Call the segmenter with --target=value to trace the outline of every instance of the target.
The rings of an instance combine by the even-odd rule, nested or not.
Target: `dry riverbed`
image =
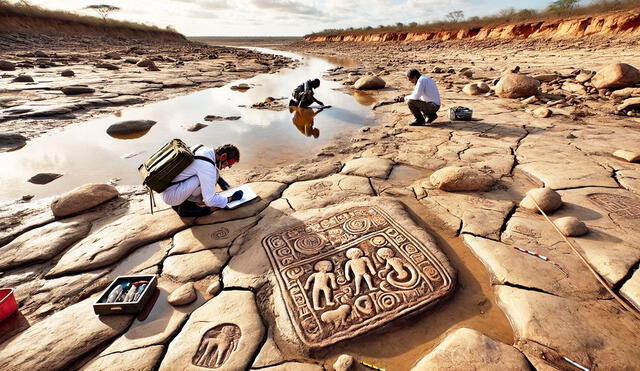
[[[519,204],[529,189],[545,186],[556,190],[563,202],[550,218],[573,216],[584,222],[589,232],[573,239],[595,270],[632,305],[640,306],[640,238],[636,226],[640,217],[640,165],[612,155],[617,150],[638,152],[640,120],[634,116],[635,109],[618,107],[624,99],[609,89],[593,90],[591,72],[620,61],[640,68],[640,54],[626,43],[594,41],[579,46],[572,42],[537,43],[365,44],[298,44],[282,46],[296,51],[339,58],[358,58],[360,66],[330,70],[326,77],[344,82],[346,92],[357,79],[372,72],[387,81],[384,89],[354,93],[356,98],[372,105],[409,93],[411,87],[404,76],[407,68],[418,68],[435,78],[444,100],[439,118],[429,127],[408,127],[412,118],[403,102],[376,108],[376,124],[323,148],[315,157],[277,169],[253,169],[236,172],[228,180],[234,184],[249,182],[261,199],[239,209],[219,211],[205,218],[181,219],[164,204],[151,216],[144,190],[135,186],[99,191],[91,187],[61,197],[52,210],[52,198],[0,204],[0,287],[16,287],[22,316],[13,321],[0,347],[0,368],[171,369],[288,369],[329,370],[342,352],[389,370],[464,369],[575,370],[564,357],[592,370],[633,369],[639,358],[640,322],[603,289],[542,216]],[[142,321],[131,316],[114,316],[102,321],[91,311],[98,294],[117,274],[158,273],[160,293],[150,317]],[[490,92],[472,96],[461,91],[469,82],[493,85],[505,70],[515,70],[545,80],[536,99],[504,99]],[[452,165],[469,169],[464,178],[477,190],[458,191],[444,186],[436,171]],[[448,121],[446,109],[457,105],[473,108],[475,121]],[[180,293],[196,292],[191,303],[174,307],[168,303],[168,295],[180,287]],[[525,248],[550,258],[550,262],[514,249]],[[551,111],[550,117],[535,117],[533,111],[544,107]],[[87,211],[76,205],[99,204]],[[207,344],[219,347],[215,354]]]

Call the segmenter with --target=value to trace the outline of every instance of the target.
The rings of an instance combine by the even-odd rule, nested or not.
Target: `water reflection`
[[[325,103],[334,106],[321,114],[315,113],[310,121],[308,117],[300,117],[298,126],[288,109],[278,111],[250,108],[251,105],[268,97],[289,97],[292,87],[315,76],[322,76],[325,70],[336,67],[323,58],[303,57],[301,65],[294,69],[285,69],[273,74],[262,74],[250,79],[235,81],[223,87],[204,90],[139,107],[126,108],[115,114],[68,126],[59,132],[32,140],[20,150],[0,154],[3,172],[0,178],[0,200],[16,199],[28,193],[41,197],[62,193],[80,185],[93,182],[103,183],[113,178],[121,179],[120,184],[141,184],[137,168],[147,155],[122,156],[133,153],[152,153],[174,138],[180,138],[190,145],[202,144],[214,147],[226,143],[234,143],[240,148],[243,160],[237,168],[276,167],[312,155],[335,137],[347,136],[361,126],[370,126],[372,122],[371,110],[357,102],[354,97],[340,91],[340,83],[324,80],[316,91]],[[105,133],[109,126],[120,121],[141,119],[158,121],[151,131],[123,140],[114,138]],[[224,117],[241,116],[238,121],[218,121],[196,132],[189,132],[184,128],[201,121],[207,114]],[[57,173],[66,175],[46,185],[35,185],[25,181],[37,173]],[[252,87],[248,91],[240,92],[229,88],[244,82]],[[295,54],[255,48],[261,51],[298,58],[302,58]]]
[[[358,90],[357,90],[353,92],[353,96],[358,103],[365,106],[370,106],[378,101],[369,93]]]
[[[296,128],[304,135],[308,137],[313,136],[314,138],[318,138],[320,134],[319,128],[314,128],[314,119],[318,114],[324,110],[323,108],[316,110],[309,108],[290,106],[288,111],[293,114],[292,121]]]
[[[146,129],[148,130],[136,131],[138,132],[122,133],[107,133],[112,137],[117,139],[126,140],[135,139],[140,138],[147,134],[150,130],[151,129]]]

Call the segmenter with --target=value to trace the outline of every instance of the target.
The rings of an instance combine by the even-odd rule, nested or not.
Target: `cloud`
[[[232,8],[232,4],[229,3],[228,0],[174,0],[174,1],[196,5],[203,9],[214,10],[227,9]]]
[[[325,14],[318,8],[311,6],[292,0],[249,0],[254,7],[261,9],[270,10],[276,12],[300,15],[315,16],[321,16]]]

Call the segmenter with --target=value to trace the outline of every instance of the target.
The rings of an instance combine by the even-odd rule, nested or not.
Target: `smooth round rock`
[[[528,191],[524,199],[521,201],[520,206],[525,209],[539,213],[539,211],[532,199],[533,198],[545,213],[554,211],[560,208],[563,202],[560,195],[555,191],[550,188],[537,188]]]
[[[58,178],[62,176],[62,174],[52,173],[40,173],[31,177],[31,178],[27,181],[31,183],[40,185],[47,184]]]
[[[207,290],[206,290],[208,294],[215,297],[216,296],[220,293],[222,289],[222,285],[220,280],[218,279],[214,281],[207,287]]]
[[[570,216],[566,217],[558,218],[555,222],[556,225],[565,236],[570,237],[575,237],[584,235],[588,233],[589,231],[585,223],[574,217]]]
[[[151,64],[154,64],[154,62],[149,59],[144,59],[140,61],[136,64],[139,67],[147,67]]]
[[[477,83],[469,83],[464,86],[462,90],[465,94],[470,95],[479,95],[483,93],[487,93],[482,91]]]
[[[34,82],[34,80],[31,76],[27,75],[19,75],[19,76],[13,79],[12,82],[24,82],[22,83]]]
[[[386,83],[383,79],[378,76],[365,76],[358,79],[354,84],[354,88],[360,90],[372,90],[381,89],[385,87]]]
[[[14,71],[15,69],[15,64],[11,62],[3,60],[0,60],[0,70],[5,71]]]
[[[635,85],[640,82],[640,70],[628,64],[622,63],[616,63],[607,66],[597,72],[591,79],[591,84],[598,89],[610,89],[623,88]]]
[[[105,184],[86,184],[57,197],[51,204],[51,209],[55,217],[63,217],[75,214],[86,210],[101,204],[118,196],[119,192],[115,187]]]
[[[547,118],[551,116],[552,115],[552,111],[549,109],[545,107],[539,107],[532,112],[532,115],[537,118]]]
[[[66,95],[72,95],[87,94],[94,93],[95,89],[86,86],[78,85],[71,85],[73,86],[68,86],[61,88],[61,91]]]
[[[107,133],[111,135],[118,134],[129,134],[149,130],[152,126],[156,124],[156,121],[150,120],[127,120],[129,121],[124,121],[113,124],[107,129]]]
[[[98,63],[97,65],[96,63],[96,68],[98,68],[110,70],[119,70],[120,68],[120,67],[113,64],[107,63]]]
[[[193,283],[189,282],[181,286],[172,292],[168,297],[168,301],[171,305],[176,306],[180,306],[189,304],[196,300],[197,296]]]
[[[489,189],[497,180],[492,176],[475,169],[467,167],[445,167],[433,173],[430,178],[431,183],[437,188],[447,191],[481,191]]]
[[[351,355],[343,354],[338,357],[338,358],[334,364],[333,363],[333,368],[337,371],[348,371],[352,369],[354,363],[354,359]]]
[[[208,126],[208,125],[201,123],[195,123],[185,127],[187,131],[194,132],[198,131]]]
[[[61,72],[61,76],[64,77],[71,77],[75,76],[75,72],[72,70],[65,70]]]
[[[496,93],[499,97],[506,98],[524,98],[539,94],[540,82],[532,77],[516,73],[508,73],[503,75],[496,86]]]

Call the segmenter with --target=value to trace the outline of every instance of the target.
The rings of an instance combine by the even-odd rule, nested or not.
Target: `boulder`
[[[636,110],[640,110],[640,98],[628,98],[621,104],[617,107],[618,112],[619,111]]]
[[[589,231],[584,222],[581,221],[575,217],[568,216],[566,217],[562,217],[555,220],[554,223],[563,234],[568,237],[576,237],[584,235],[588,233]]]
[[[85,365],[79,370],[83,371],[125,370],[134,371],[152,370],[161,359],[164,353],[164,345],[152,345],[142,348],[134,349],[127,351],[98,356]]]
[[[64,70],[59,74],[63,77],[71,77],[75,76],[75,72],[72,70]]]
[[[7,370],[71,369],[70,363],[122,333],[128,328],[133,319],[134,315],[122,315],[100,316],[94,315],[92,306],[97,298],[91,297],[77,304],[70,306],[43,320],[36,323],[10,340],[3,343],[0,348],[0,369]]]
[[[149,59],[144,59],[140,61],[135,64],[139,67],[143,67],[143,68],[147,67],[151,64],[154,64],[154,62]]]
[[[616,150],[613,154],[613,156],[618,158],[623,159],[629,162],[640,162],[640,152],[636,151],[618,150]]]
[[[537,118],[547,118],[551,116],[552,115],[552,111],[549,109],[545,107],[539,107],[532,111],[532,115]]]
[[[197,296],[193,283],[189,282],[181,286],[172,292],[168,297],[168,302],[173,306],[180,306],[184,305],[189,304],[196,300]]]
[[[52,173],[40,173],[31,177],[31,178],[27,181],[31,183],[40,185],[47,184],[62,176],[62,174]]]
[[[352,160],[347,162],[341,171],[344,174],[378,178],[385,179],[387,178],[393,166],[393,162],[391,160],[375,157],[364,157]]]
[[[559,78],[560,77],[556,74],[541,74],[533,76],[533,78],[541,82],[551,82]]]
[[[483,94],[483,91],[482,91],[477,83],[469,83],[464,86],[462,90],[465,94],[470,95],[478,95]]]
[[[97,68],[111,70],[119,70],[120,68],[120,67],[113,64],[107,63],[97,63],[95,67]]]
[[[206,250],[193,253],[169,256],[164,261],[162,275],[178,282],[183,282],[196,281],[212,274],[219,274],[222,268],[225,264],[229,256],[227,249],[215,249],[213,250]]]
[[[106,132],[111,135],[117,135],[130,134],[149,130],[152,126],[156,124],[156,121],[150,120],[130,120],[128,121],[124,121],[113,124],[108,128]]]
[[[29,83],[34,82],[34,80],[31,76],[27,75],[19,75],[19,76],[13,79],[12,82],[17,83]]]
[[[63,217],[82,212],[119,196],[118,190],[113,186],[105,184],[86,184],[57,197],[53,201],[51,205],[51,209],[55,217]]]
[[[121,57],[118,53],[114,52],[108,52],[110,53],[106,53],[104,57],[105,59],[120,60],[121,58]]]
[[[70,86],[62,87],[61,90],[65,95],[70,95],[87,94],[94,93],[95,89],[82,85],[74,85]]]
[[[133,64],[137,64],[139,61],[139,59],[135,58],[127,58],[123,61],[126,63]]]
[[[532,199],[534,199],[545,213],[552,212],[560,208],[563,204],[561,197],[557,192],[550,188],[538,188],[527,191],[525,198],[520,202],[520,207],[538,213],[539,211]]]
[[[16,69],[14,63],[4,60],[0,60],[0,70],[3,71],[13,71]]]
[[[419,361],[412,370],[417,371],[427,370],[434,371],[443,370],[520,370],[527,371],[531,370],[528,361],[522,353],[513,347],[494,340],[475,330],[467,328],[461,328],[451,332],[442,342],[427,355]]]
[[[0,152],[13,151],[21,148],[25,146],[27,139],[25,136],[18,134],[6,134],[0,133]]]
[[[354,363],[354,359],[352,356],[345,354],[341,354],[333,365],[334,370],[337,371],[350,371],[352,368]]]
[[[617,64],[612,64],[600,70],[592,77],[591,82],[594,87],[598,89],[610,89],[623,88],[635,85],[640,82],[640,70],[628,64],[622,63],[615,63]]]
[[[155,72],[160,71],[160,70],[154,62],[152,62],[147,66],[146,70],[148,71]]]
[[[484,82],[480,82],[482,83],[477,83],[478,88],[479,88],[482,93],[487,93],[491,91],[491,87],[486,83]]]
[[[385,87],[386,83],[383,79],[378,76],[365,76],[358,79],[354,84],[354,88],[360,90],[372,90],[381,89]]]
[[[540,82],[537,80],[528,76],[516,73],[507,73],[502,76],[495,89],[497,96],[504,98],[523,98],[538,94],[540,86]]]
[[[40,51],[35,51],[33,54],[34,57],[39,58],[49,58],[49,56],[48,54],[44,52],[39,50]]]
[[[492,176],[475,169],[467,167],[445,167],[433,173],[430,178],[431,183],[437,188],[447,191],[483,191],[489,189],[497,180]]]
[[[185,127],[187,131],[194,132],[198,131],[208,126],[208,125],[201,123],[195,123]]]

